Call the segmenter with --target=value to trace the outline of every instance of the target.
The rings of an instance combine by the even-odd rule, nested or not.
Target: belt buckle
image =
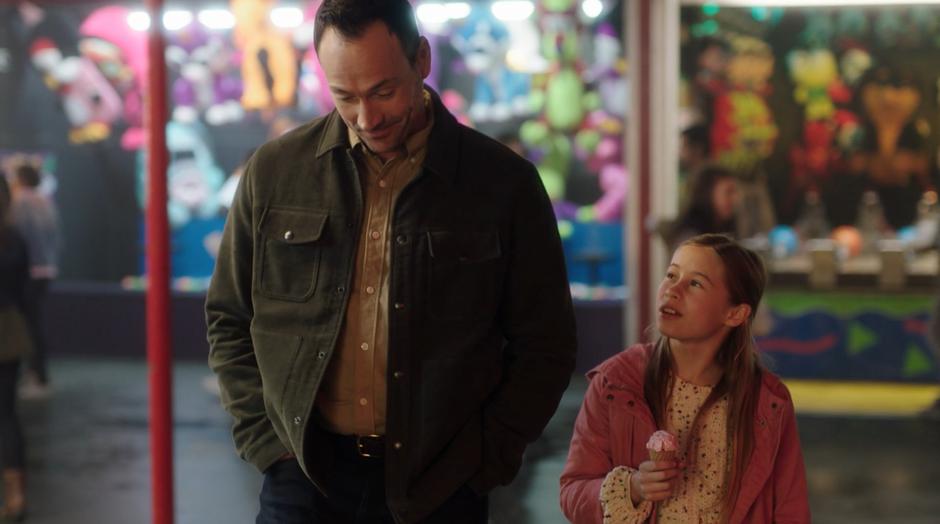
[[[357,451],[360,457],[369,458],[375,458],[379,456],[372,454],[367,450],[365,443],[363,439],[368,439],[379,438],[382,436],[374,433],[369,435],[359,436],[356,437],[356,445]]]

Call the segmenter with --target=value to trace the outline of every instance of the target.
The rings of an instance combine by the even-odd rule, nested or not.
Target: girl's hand
[[[638,471],[632,474],[630,478],[630,490],[632,502],[635,506],[645,500],[656,502],[670,498],[678,482],[678,479],[684,465],[677,461],[668,461],[656,462],[650,460],[640,463]]]

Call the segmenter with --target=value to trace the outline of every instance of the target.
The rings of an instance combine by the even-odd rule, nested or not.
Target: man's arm
[[[499,312],[499,321],[508,343],[504,350],[503,379],[484,410],[484,462],[482,470],[470,481],[471,488],[484,493],[495,486],[509,483],[519,470],[525,446],[539,436],[555,411],[574,369],[576,346],[575,323],[563,253],[552,206],[534,167],[529,163],[523,181],[515,191],[509,265]]]
[[[218,376],[223,406],[234,418],[233,433],[235,444],[240,456],[262,472],[288,451],[275,433],[265,411],[261,378],[254,352],[249,329],[253,315],[252,293],[253,243],[254,157],[240,181],[224,230],[216,266],[207,295],[206,312],[209,346],[209,365]]]

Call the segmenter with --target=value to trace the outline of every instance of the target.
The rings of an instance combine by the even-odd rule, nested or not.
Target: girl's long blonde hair
[[[723,371],[722,377],[712,390],[694,419],[687,442],[695,442],[699,430],[698,423],[701,415],[727,394],[728,399],[727,430],[728,461],[725,470],[725,490],[721,500],[721,522],[727,522],[731,515],[744,472],[754,446],[754,421],[763,368],[759,360],[751,330],[751,326],[763,293],[767,278],[763,262],[754,252],[743,247],[726,235],[706,234],[694,237],[680,244],[712,248],[720,258],[725,270],[727,288],[731,305],[746,304],[751,307],[750,317],[730,332],[718,352],[716,358]],[[666,408],[673,383],[675,367],[668,338],[659,336],[645,372],[644,393],[658,427],[665,427]],[[697,453],[687,452],[686,457],[695,458]]]

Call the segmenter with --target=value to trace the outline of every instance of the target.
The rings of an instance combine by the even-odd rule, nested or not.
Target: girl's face
[[[738,191],[736,181],[730,177],[722,177],[717,180],[712,189],[711,199],[716,219],[720,222],[724,222],[733,218],[738,204]]]
[[[657,326],[663,336],[683,342],[707,341],[713,339],[720,341],[734,327],[746,320],[749,310],[748,306],[732,306],[726,284],[725,268],[719,256],[712,248],[693,245],[683,245],[675,252],[658,292],[658,303]]]

